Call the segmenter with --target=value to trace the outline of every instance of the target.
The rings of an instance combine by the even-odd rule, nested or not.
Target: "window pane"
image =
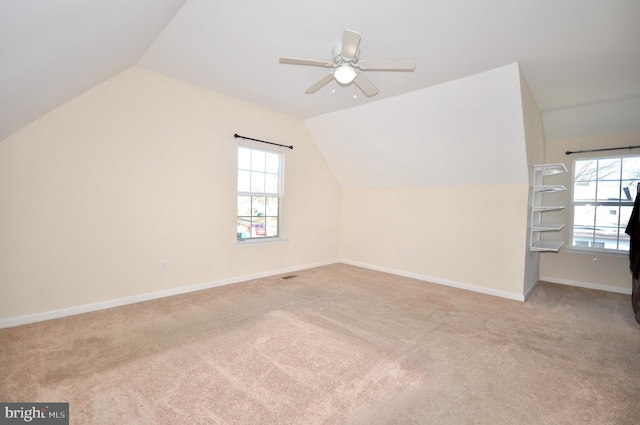
[[[265,177],[265,192],[268,193],[273,194],[277,194],[278,192],[278,176],[274,174],[266,174]]]
[[[255,218],[251,223],[251,237],[264,237],[267,235],[266,231],[265,218],[261,217],[263,218]]]
[[[237,238],[238,240],[242,240],[251,237],[250,219],[246,218],[243,218],[239,217],[237,221]]]
[[[573,197],[574,201],[583,202],[590,202],[595,201],[596,193],[596,181],[590,182],[583,181],[581,182],[575,182],[574,184]]]
[[[595,207],[591,205],[587,205],[583,206],[574,206],[574,226],[586,226],[593,227],[595,220]]]
[[[279,172],[279,155],[271,153],[266,153],[266,167],[265,171],[268,173],[278,174]]]
[[[278,218],[276,217],[267,217],[266,220],[266,236],[277,236],[279,235],[278,228]]]
[[[575,163],[574,182],[589,182],[597,180],[597,160],[582,160],[580,161],[576,161]]]
[[[625,228],[621,227],[619,231],[619,236],[618,249],[621,250],[627,250],[627,252],[630,248],[630,237],[625,232]]]
[[[260,193],[264,193],[265,189],[265,176],[263,173],[257,172],[251,172],[251,191],[253,192]]]
[[[580,246],[587,247],[591,246],[594,236],[594,231],[593,227],[574,226],[573,237],[573,246]]]
[[[596,209],[596,228],[603,232],[605,228],[606,229],[615,228],[617,232],[619,215],[618,214],[619,206],[598,206]]]
[[[640,180],[640,157],[631,157],[629,158],[623,158],[622,169],[622,180]]]
[[[587,247],[591,246],[591,242],[593,241],[595,229],[594,227],[595,213],[595,208],[589,205],[587,206],[574,206],[574,213],[573,240],[573,246],[580,246]]]
[[[630,157],[626,158],[623,158],[622,167],[622,187],[623,199],[633,202],[637,195],[637,187],[640,180],[640,157]]]
[[[629,250],[630,246],[630,237],[625,232],[627,226],[632,213],[633,207],[631,206],[622,206],[620,209],[620,227],[618,233],[619,237],[618,248],[620,250]]]
[[[238,196],[237,215],[239,217],[250,217],[251,215],[251,197],[245,196]]]
[[[598,161],[598,173],[597,177],[599,181],[607,180],[610,181],[618,181],[620,178],[621,161],[620,157],[615,159],[602,159]]]
[[[265,152],[254,150],[252,151],[251,164],[251,169],[254,171],[265,171]]]
[[[251,165],[251,150],[246,148],[239,147],[238,152],[238,169],[249,170]]]
[[[240,171],[239,169],[238,174],[238,191],[241,192],[248,192],[251,190],[250,177],[250,172],[248,171]]]
[[[614,181],[599,181],[598,184],[597,195],[598,201],[608,201],[613,200],[618,201],[620,198],[620,184],[618,179]]]
[[[278,198],[273,197],[269,197],[267,198],[266,199],[266,215],[269,216],[279,216]]]
[[[627,226],[632,213],[633,206],[622,206],[620,209],[620,226],[623,232],[623,233]]]
[[[266,198],[262,197],[252,197],[252,216],[257,217],[264,217],[265,215],[265,208]]]
[[[596,213],[595,244],[606,249],[617,249],[618,227],[618,222],[617,207],[598,206]],[[615,212],[615,214],[611,214],[611,212]]]
[[[637,189],[637,186],[635,182],[626,181],[622,181],[621,193],[621,197],[623,201],[626,201],[633,202],[635,198]]]

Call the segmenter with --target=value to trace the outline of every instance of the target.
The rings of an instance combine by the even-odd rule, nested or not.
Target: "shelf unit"
[[[533,185],[531,197],[530,251],[547,252],[558,252],[564,243],[563,241],[541,239],[541,232],[558,231],[564,227],[564,223],[548,222],[543,222],[543,213],[550,211],[556,211],[564,209],[564,206],[552,206],[542,205],[543,194],[563,191],[567,189],[561,185],[543,185],[544,177],[568,172],[565,165],[561,164],[550,164],[534,165],[533,170]]]

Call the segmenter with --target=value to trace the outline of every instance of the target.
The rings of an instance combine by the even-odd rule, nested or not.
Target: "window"
[[[278,237],[280,230],[280,209],[282,190],[282,154],[243,146],[238,146],[238,153],[237,216],[237,240],[272,238]]]
[[[574,167],[573,192],[572,196],[573,208],[573,226],[572,245],[577,248],[624,252],[629,251],[629,236],[624,233],[632,212],[634,202],[637,191],[637,185],[640,180],[640,157],[619,157],[579,160],[575,160]]]

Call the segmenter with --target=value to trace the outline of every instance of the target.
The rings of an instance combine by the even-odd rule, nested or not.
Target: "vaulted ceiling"
[[[352,1],[339,0],[305,1],[286,0],[227,2],[212,0],[28,0],[4,0],[0,5],[0,140],[89,88],[136,64],[141,66],[243,100],[304,119],[436,85],[518,61],[540,108],[544,111],[640,96],[640,2],[636,0],[436,0]],[[417,65],[414,72],[367,71],[367,75],[381,92],[369,99],[352,86],[346,87],[330,84],[311,96],[304,91],[327,73],[325,68],[278,64],[281,55],[331,61],[331,48],[340,40],[345,27],[362,33],[361,58],[415,57]]]

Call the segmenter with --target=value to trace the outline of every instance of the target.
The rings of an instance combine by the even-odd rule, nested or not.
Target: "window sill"
[[[599,250],[591,248],[587,249],[588,248],[570,247],[566,247],[561,250],[573,254],[584,254],[593,255],[597,254],[600,255],[623,256],[628,256],[630,252],[626,251]]]
[[[234,247],[251,246],[263,245],[278,244],[288,242],[288,239],[279,237],[275,237],[271,238],[266,238],[246,239],[241,241],[237,239],[233,244]]]

